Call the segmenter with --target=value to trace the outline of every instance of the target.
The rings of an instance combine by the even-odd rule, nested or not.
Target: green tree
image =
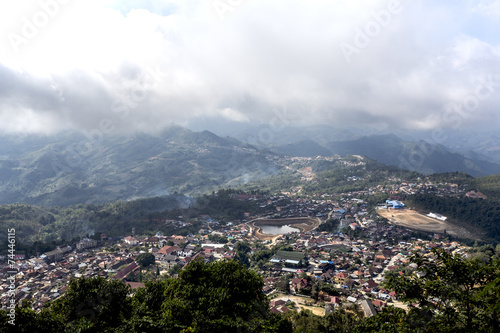
[[[269,332],[268,326],[275,327],[270,331],[290,332],[290,324],[285,320],[271,315],[266,297],[262,292],[263,282],[262,277],[235,261],[220,261],[207,264],[199,261],[190,263],[180,274],[178,279],[172,278],[161,282],[164,289],[162,293],[163,297],[161,308],[164,326],[169,327],[175,327],[181,330],[199,332],[234,332],[239,329],[252,332]],[[155,297],[150,297],[152,303]],[[156,289],[155,294],[160,293]]]
[[[18,332],[22,333],[24,332],[28,333],[39,332],[52,332],[56,333],[65,331],[65,324],[62,319],[49,311],[45,309],[38,313],[31,308],[31,301],[25,301],[21,305],[15,308],[15,318],[13,322],[15,325],[8,323],[12,318],[8,316],[9,311],[0,310],[0,332]]]
[[[129,294],[130,289],[125,283],[115,280],[106,280],[101,277],[93,277],[87,278],[72,279],[69,284],[69,288],[63,296],[50,304],[49,309],[51,313],[62,318],[63,322],[76,331],[89,332],[106,331],[122,326],[131,310]]]
[[[411,262],[417,265],[416,272],[399,276],[390,276],[385,283],[386,287],[396,291],[403,301],[410,303],[418,303],[419,311],[414,317],[419,320],[413,320],[413,326],[427,330],[431,328],[443,331],[479,332],[491,329],[484,326],[485,322],[481,318],[490,310],[482,295],[485,293],[491,296],[496,294],[487,292],[498,277],[498,269],[491,265],[486,264],[477,259],[471,260],[465,259],[459,255],[453,255],[439,249],[433,249],[434,258],[423,257],[417,254],[411,257]],[[500,306],[498,298],[495,305]],[[495,320],[494,316],[490,319]]]
[[[135,260],[138,264],[144,267],[147,267],[155,264],[155,258],[154,254],[150,253],[142,253],[137,256]]]
[[[234,247],[235,255],[234,259],[246,267],[250,267],[249,253],[251,249],[250,248],[249,244],[246,242],[237,242]]]

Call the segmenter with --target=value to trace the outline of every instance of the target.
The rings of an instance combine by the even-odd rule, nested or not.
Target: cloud
[[[480,1],[476,1],[474,5],[473,10],[483,15],[492,17],[497,19],[500,18],[500,1],[496,0],[484,0]]]
[[[500,25],[492,15],[477,21],[477,11],[496,6],[497,2],[483,2],[475,7],[467,0],[444,4],[427,1],[416,2],[400,1],[262,1],[164,1],[161,6],[154,1],[75,1],[42,0],[19,6],[8,14],[0,7],[0,19],[3,38],[0,43],[0,130],[6,132],[48,132],[66,129],[91,130],[107,124],[114,131],[155,130],[174,122],[188,125],[201,119],[217,119],[268,124],[279,115],[287,125],[308,124],[329,124],[339,127],[367,125],[403,129],[464,128],[472,126],[494,126],[499,122],[495,111],[500,104],[500,78],[493,76],[490,94],[473,106],[463,105],[479,90],[486,96],[486,90],[480,88],[481,83],[500,70],[500,46],[489,31]],[[30,36],[30,25],[35,27]]]

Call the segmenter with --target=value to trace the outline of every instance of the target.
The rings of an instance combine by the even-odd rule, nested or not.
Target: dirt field
[[[272,240],[280,235],[272,235],[263,233],[259,225],[293,225],[294,228],[298,228],[302,232],[306,232],[311,230],[315,228],[320,224],[320,220],[318,218],[308,217],[303,218],[298,218],[276,219],[259,219],[248,222],[248,224],[252,231],[252,236],[253,236],[261,240]]]
[[[379,209],[378,211],[379,215],[388,219],[392,224],[412,229],[428,232],[444,233],[444,229],[450,235],[464,238],[481,239],[476,235],[475,235],[463,228],[458,226],[423,215],[415,211],[407,209]]]
[[[325,311],[323,307],[315,306],[310,306],[303,304],[306,302],[311,300],[310,298],[302,297],[291,295],[280,294],[276,294],[273,298],[273,299],[277,299],[286,298],[296,303],[296,308],[298,307],[299,310],[307,309],[312,311],[315,314],[319,316],[323,316],[325,315]]]

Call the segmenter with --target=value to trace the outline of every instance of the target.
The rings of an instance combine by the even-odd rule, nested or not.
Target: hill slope
[[[33,204],[56,205],[68,205],[78,203],[96,203],[164,195],[176,192],[195,194],[213,190],[222,186],[241,183],[276,173],[280,169],[269,159],[267,154],[231,138],[221,138],[210,132],[193,132],[178,126],[171,126],[158,135],[138,134],[131,136],[113,136],[89,139],[78,133],[64,133],[54,137],[33,138],[1,137],[0,141],[2,148],[0,158],[0,204],[21,202]]]
[[[475,155],[470,155],[473,159],[451,150],[441,145],[431,145],[423,141],[415,142],[405,141],[394,135],[374,135],[360,138],[352,141],[332,142],[327,147],[334,153],[343,155],[348,154],[356,154],[363,155],[388,165],[394,165],[403,168],[428,174],[433,173],[453,172],[454,171],[465,172],[473,176],[483,176],[491,174],[500,173],[500,165],[479,159]]]

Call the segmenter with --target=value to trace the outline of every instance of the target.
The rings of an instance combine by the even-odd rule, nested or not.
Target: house
[[[135,238],[131,236],[128,236],[124,238],[124,242],[129,245],[133,246],[138,244],[137,238],[136,240]]]
[[[357,298],[356,298],[352,296],[348,296],[346,299],[348,302],[355,303],[357,302]]]
[[[378,287],[378,284],[372,279],[368,280],[364,285],[365,287],[365,285],[372,289],[373,289]]]
[[[138,288],[144,288],[145,286],[145,284],[141,282],[128,282],[127,280],[126,284],[131,287],[131,290],[134,290]]]
[[[120,280],[124,280],[129,273],[132,272],[133,272],[139,269],[139,266],[134,262],[128,265],[128,266],[121,270],[115,275],[114,274],[113,279]]]
[[[334,276],[331,270],[328,270],[328,271],[322,274],[321,274],[320,278],[325,282],[331,282],[331,281]]]
[[[196,247],[193,245],[188,245],[183,249],[179,249],[177,252],[177,254],[181,256],[188,257],[192,256]]]
[[[342,283],[349,279],[349,274],[344,272],[342,272],[335,275],[335,279],[336,283]]]
[[[293,293],[297,293],[298,292],[302,289],[307,287],[309,284],[308,280],[304,278],[293,278],[290,284],[290,289]]]
[[[87,238],[83,238],[81,241],[76,244],[76,248],[80,251],[88,248],[92,248],[97,246],[97,241],[92,239]]]
[[[350,223],[349,226],[352,230],[355,230],[360,228],[359,224],[355,223]]]
[[[386,203],[387,207],[391,207],[395,209],[400,209],[405,207],[405,204],[400,202],[396,200],[386,200]]]
[[[286,305],[286,301],[282,299],[273,299],[275,300],[271,300],[270,303],[271,306],[276,307],[284,305]]]
[[[64,251],[58,248],[57,249],[47,252],[43,254],[43,257],[46,262],[55,262],[61,260],[63,256]]]
[[[341,302],[339,297],[335,296],[332,296],[331,299],[331,303],[335,304],[336,305],[340,305]]]
[[[373,304],[370,300],[363,300],[362,302],[361,300],[361,305],[366,317],[368,318],[377,314],[377,312]]]
[[[167,246],[167,245],[163,247],[157,252],[157,255],[173,255],[177,254],[177,251],[181,249],[180,248],[174,245],[175,246]]]
[[[157,245],[158,244],[160,240],[159,241],[159,237],[155,236],[153,236],[148,238],[147,238],[145,242],[148,244],[155,245]]]

